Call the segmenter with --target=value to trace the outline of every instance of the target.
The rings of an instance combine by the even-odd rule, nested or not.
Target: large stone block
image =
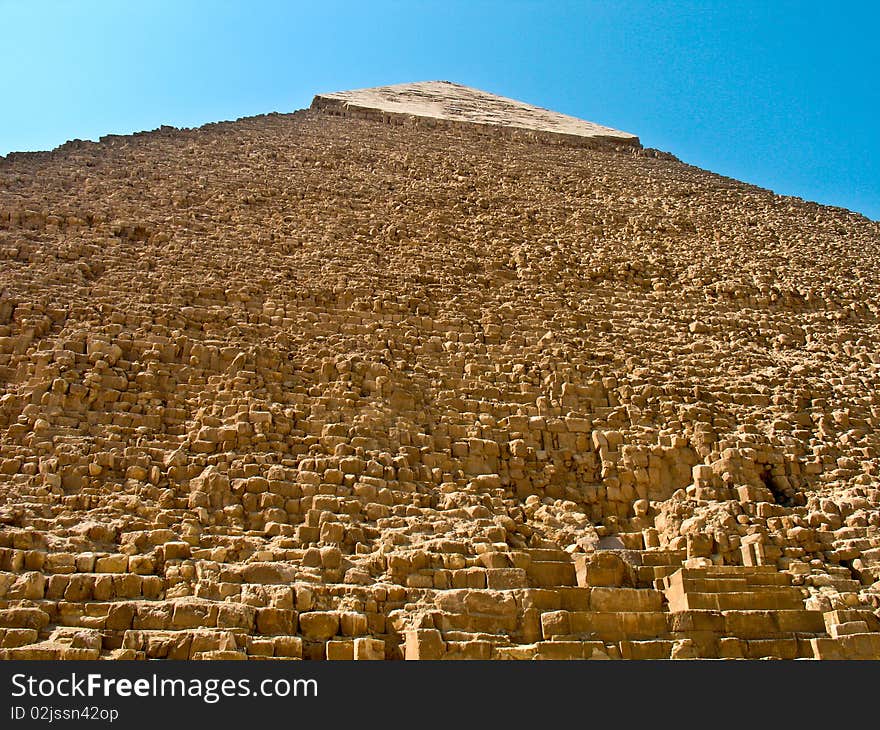
[[[405,646],[404,659],[409,660],[433,660],[442,659],[447,649],[439,630],[433,629],[412,629],[405,632]]]
[[[340,626],[339,614],[335,612],[319,611],[310,611],[299,615],[299,622],[301,633],[307,640],[314,641],[325,641],[338,634]]]

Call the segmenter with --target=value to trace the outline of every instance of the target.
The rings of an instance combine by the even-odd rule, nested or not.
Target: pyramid
[[[530,133],[532,138],[539,137],[545,140],[562,140],[584,144],[599,143],[639,147],[640,143],[637,136],[573,117],[447,81],[429,81],[315,95],[311,108],[340,115],[416,121],[433,125],[443,124],[447,126],[480,125],[510,132]]]
[[[52,152],[10,154],[0,165],[0,659],[423,659],[880,658],[880,330],[879,225],[855,213],[787,197],[684,164],[628,135],[446,82],[319,95],[310,110],[64,144]]]

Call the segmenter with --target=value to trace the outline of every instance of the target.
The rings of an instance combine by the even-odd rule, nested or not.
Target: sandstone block
[[[300,629],[302,634],[307,640],[316,641],[325,641],[336,635],[339,632],[340,624],[339,614],[334,612],[318,611],[311,611],[300,614],[299,619]]]

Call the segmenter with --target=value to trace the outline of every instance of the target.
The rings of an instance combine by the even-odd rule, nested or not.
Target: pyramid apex
[[[639,147],[639,138],[629,133],[446,80],[434,80],[335,92],[316,95],[311,108],[336,115],[380,118],[401,117],[419,120],[433,120],[433,126],[450,126],[475,124],[534,134],[543,138],[560,138],[570,141],[598,142]]]

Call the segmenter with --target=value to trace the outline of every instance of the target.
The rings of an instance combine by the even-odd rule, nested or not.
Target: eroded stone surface
[[[64,145],[52,153],[10,155],[0,165],[0,656],[7,658],[498,658],[880,657],[880,522],[878,480],[878,225],[846,211],[785,198],[637,149],[616,152],[510,138],[477,126],[429,129],[311,111]]]

